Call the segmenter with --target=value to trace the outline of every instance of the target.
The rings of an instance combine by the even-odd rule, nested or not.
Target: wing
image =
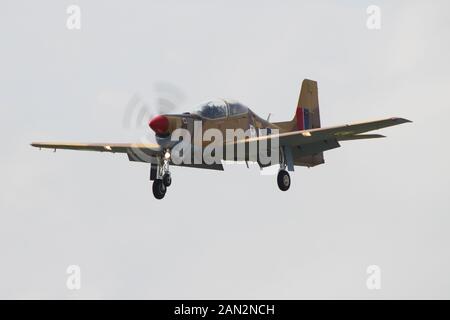
[[[162,151],[160,146],[157,144],[150,144],[128,143],[65,143],[43,142],[34,142],[30,145],[38,148],[55,149],[53,150],[60,149],[72,150],[91,151],[103,152],[118,153],[127,153],[131,150],[137,150],[146,151],[152,153],[156,155]]]
[[[130,161],[138,162],[153,163],[157,162],[156,157],[161,155],[163,151],[161,146],[157,144],[139,143],[78,143],[32,142],[31,146],[39,148],[51,149],[55,150],[59,149],[104,152],[115,153],[126,153]],[[215,164],[209,165],[202,163],[204,164],[179,164],[182,166],[204,169],[223,170],[222,164]],[[170,163],[174,166],[178,164]]]
[[[379,138],[385,136],[377,135],[359,135],[359,134],[383,128],[410,122],[410,120],[399,118],[389,118],[380,120],[350,124],[339,126],[324,128],[319,128],[307,130],[295,131],[256,137],[248,138],[235,142],[236,143],[246,143],[254,141],[270,140],[275,138],[279,138],[280,145],[285,145],[298,146],[304,144],[308,144],[329,139],[342,140],[352,140],[366,138]],[[235,143],[233,142],[226,142],[229,143]]]
[[[357,123],[325,128],[318,128],[314,129],[288,132],[263,136],[248,138],[234,142],[226,142],[233,144],[240,144],[242,143],[247,145],[252,142],[266,140],[279,139],[279,146],[291,146],[298,156],[312,156],[324,151],[339,147],[339,141],[380,138],[385,137],[377,134],[371,134],[363,135],[362,133],[410,122],[410,120],[399,118],[389,118],[387,119]],[[270,148],[269,144],[266,144],[267,148]]]

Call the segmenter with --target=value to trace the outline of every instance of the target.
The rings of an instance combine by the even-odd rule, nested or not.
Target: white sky
[[[5,1],[0,12],[0,102],[2,151],[0,173],[0,298],[413,298],[450,298],[449,173],[450,154],[447,149],[450,81],[450,26],[448,1],[235,1],[73,1]],[[136,91],[150,102],[155,99],[154,84],[163,81],[181,87],[186,96],[180,111],[189,111],[200,102],[217,96],[239,99],[263,117],[273,112],[271,120],[281,121],[292,117],[303,77],[318,80],[322,125],[332,125],[399,115],[415,123],[382,130],[387,140],[342,143],[343,147],[325,154],[326,164],[312,169],[296,168],[289,192],[279,192],[274,176],[260,176],[258,170],[234,165],[223,173],[173,167],[173,183],[163,201],[153,199],[146,164],[129,163],[125,156],[65,151],[41,152],[28,146],[31,141],[48,140],[108,141],[121,142],[137,140],[150,129],[143,125],[130,130],[123,127],[124,106]],[[66,267],[73,264],[81,266],[82,288],[78,292],[66,289]],[[70,31],[66,27],[66,7],[72,3],[81,6],[81,31]],[[371,291],[366,288],[366,267],[379,264],[382,274],[382,290]],[[366,29],[366,7],[372,4],[380,5],[382,24],[379,32]]]

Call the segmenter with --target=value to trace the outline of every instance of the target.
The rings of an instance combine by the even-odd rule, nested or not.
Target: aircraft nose
[[[168,129],[169,125],[169,121],[168,118],[163,115],[155,115],[149,122],[149,126],[156,134],[160,134],[161,135],[166,133]]]

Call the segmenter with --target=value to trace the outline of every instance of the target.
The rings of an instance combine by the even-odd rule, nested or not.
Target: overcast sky
[[[450,3],[446,1],[187,1],[11,1],[2,1],[0,13],[0,102],[2,150],[0,172],[0,298],[268,298],[450,298],[450,179],[448,141],[450,78]],[[163,82],[178,87],[186,95],[176,111],[188,111],[209,98],[228,97],[240,100],[265,119],[270,112],[275,122],[292,118],[303,78],[318,80],[322,126],[395,116],[411,119],[414,123],[381,130],[389,138],[372,141],[343,142],[341,148],[325,153],[326,164],[312,169],[296,167],[289,192],[279,192],[274,176],[262,176],[257,167],[231,166],[223,172],[172,167],[173,182],[163,201],[153,199],[148,164],[130,163],[125,155],[66,151],[40,151],[29,146],[30,141],[61,140],[95,142],[137,142],[150,128],[131,117],[131,129],[123,125],[126,105],[135,92],[151,105],[160,94],[153,85]],[[66,8],[73,3],[81,8],[81,30],[68,30]],[[366,268],[372,264],[381,268],[381,290],[368,290]],[[368,30],[366,8],[377,4],[381,10],[381,30]],[[81,267],[81,289],[72,291],[66,287],[68,265]]]

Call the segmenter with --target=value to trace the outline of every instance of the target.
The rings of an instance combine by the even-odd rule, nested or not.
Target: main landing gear
[[[291,181],[290,176],[287,170],[286,169],[287,165],[286,162],[286,157],[284,149],[282,147],[280,154],[280,168],[277,177],[277,182],[278,186],[281,191],[287,191],[290,187]],[[287,161],[291,161],[293,159],[291,159]]]
[[[283,191],[287,191],[289,189],[291,182],[290,176],[287,170],[281,170],[278,172],[277,181],[279,189]]]
[[[163,199],[166,193],[168,187],[172,184],[172,180],[169,168],[170,153],[166,152],[163,159],[159,159],[157,164],[151,163],[150,178],[153,182],[152,190],[153,194],[156,199]]]

